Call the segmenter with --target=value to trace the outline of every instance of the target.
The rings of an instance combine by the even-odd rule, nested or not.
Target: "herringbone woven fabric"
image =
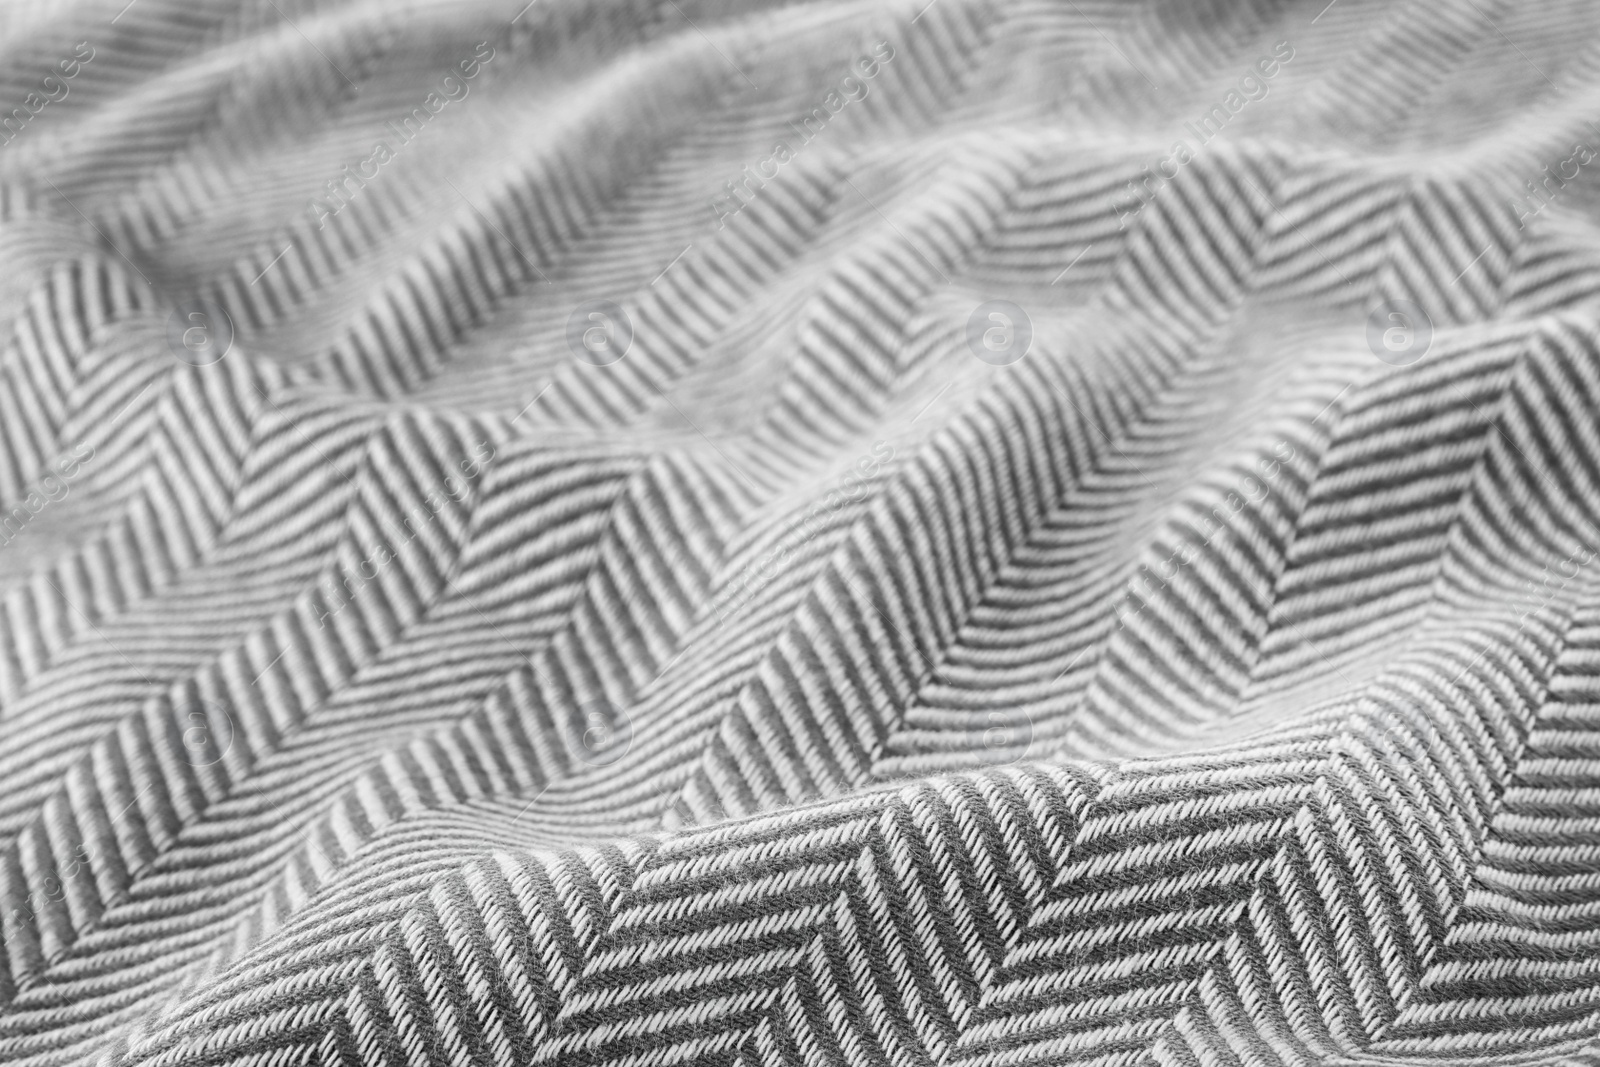
[[[727,1065],[1600,1063],[1600,207],[1600,7],[1589,0],[798,0],[426,0],[396,4],[284,0],[34,0],[0,7],[0,1054],[10,1064]]]

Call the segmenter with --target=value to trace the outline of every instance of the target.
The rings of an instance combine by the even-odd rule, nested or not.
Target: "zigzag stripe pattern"
[[[1038,1064],[1579,1064],[1600,1062],[1600,265],[1598,9],[1582,0],[1129,0],[815,0],[737,5],[698,0],[421,0],[398,9],[344,0],[10,0],[0,13],[0,626],[0,1059],[9,1064],[198,1067],[209,1064],[980,1067]]]

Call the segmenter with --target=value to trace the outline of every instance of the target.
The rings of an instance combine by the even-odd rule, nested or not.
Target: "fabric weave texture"
[[[313,0],[12,0],[0,20],[0,1063],[198,1066],[203,1064],[1010,1067],[1032,1064],[1600,1063],[1600,586],[1600,6],[1586,0],[796,0],[439,0],[383,4]]]

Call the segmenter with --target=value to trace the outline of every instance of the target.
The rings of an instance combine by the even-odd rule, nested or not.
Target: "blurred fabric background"
[[[1593,1063],[1600,1054],[1600,360],[1600,5],[1496,0],[1035,0],[316,3],[53,0],[0,8],[0,1061],[21,1064],[715,1065]]]

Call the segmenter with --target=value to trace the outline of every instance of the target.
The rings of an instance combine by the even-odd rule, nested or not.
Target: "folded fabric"
[[[0,1052],[8,1064],[678,1065],[1577,1063],[1600,1059],[1600,206],[1594,41],[1600,6],[1581,2],[1136,0],[728,3],[717,0],[421,0],[395,5],[289,0],[17,0],[0,8]]]

